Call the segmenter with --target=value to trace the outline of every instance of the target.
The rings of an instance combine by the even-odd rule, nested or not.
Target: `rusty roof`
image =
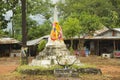
[[[13,38],[0,38],[0,44],[10,44],[19,43],[21,42]]]
[[[39,44],[39,42],[43,39],[45,39],[49,37],[49,35],[45,35],[47,36],[40,37],[40,38],[28,41],[27,42],[27,46],[31,46],[34,45]]]
[[[100,34],[109,30],[107,27],[102,28],[104,29],[97,30],[94,32],[94,36],[96,36]]]
[[[76,39],[80,38],[80,39],[84,37],[84,39],[115,39],[120,40],[120,36],[98,36],[101,34],[105,33],[106,31],[113,30],[120,32],[120,28],[115,28],[109,29],[105,27],[104,28],[100,30],[96,30],[93,36],[88,35],[84,36],[81,35],[80,37],[76,36],[72,38]],[[70,40],[68,39],[70,38],[66,39],[66,40]]]

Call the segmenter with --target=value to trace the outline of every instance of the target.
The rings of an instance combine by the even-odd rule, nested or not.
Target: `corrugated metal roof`
[[[105,27],[106,28],[104,28],[100,30],[95,31],[94,36],[90,36],[88,35],[84,36],[84,39],[120,39],[120,36],[98,36],[103,33],[104,33],[109,30],[111,29],[109,29]],[[110,30],[114,30],[120,32],[120,28],[114,28],[112,29]],[[72,38],[75,38],[73,39],[83,38],[83,36],[77,37],[79,36],[76,36]]]
[[[120,32],[120,28],[114,28],[112,29]]]
[[[13,38],[0,38],[0,44],[10,44],[19,43],[21,42]]]
[[[87,37],[89,38],[86,37],[85,39],[120,39],[120,37],[116,37],[110,36],[112,37],[100,36],[96,36],[94,37]]]
[[[45,35],[47,36],[40,37],[40,38],[28,41],[27,42],[27,46],[30,46],[38,44],[41,40],[49,37],[49,35]]]
[[[104,27],[103,29],[97,30],[95,31],[94,36],[96,36],[100,34],[109,30],[108,28]]]

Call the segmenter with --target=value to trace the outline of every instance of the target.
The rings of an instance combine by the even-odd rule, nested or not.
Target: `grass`
[[[18,71],[27,69],[36,70],[34,69],[41,70],[51,70],[59,68],[63,68],[61,66],[57,65],[52,66],[48,67],[40,66],[33,66],[25,65],[21,65],[23,66],[19,66],[17,69]]]
[[[23,66],[19,66],[17,69],[18,73],[20,70],[30,69],[31,70],[36,70],[34,69],[41,70],[51,70],[58,69],[62,69],[63,67],[59,65],[54,65],[49,67],[39,66],[33,66],[25,65],[21,65]],[[83,66],[73,65],[69,67],[72,68],[77,69],[82,68],[96,68],[96,66],[94,65],[86,64],[81,65]]]
[[[80,68],[96,68],[96,66],[94,65],[86,64],[81,65],[83,66],[73,65],[69,68],[79,69]]]

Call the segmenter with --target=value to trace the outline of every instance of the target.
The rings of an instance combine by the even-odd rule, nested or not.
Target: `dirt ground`
[[[47,76],[35,75],[26,75],[20,74],[15,72],[16,68],[19,66],[20,58],[16,57],[17,58],[7,58],[9,57],[0,58],[0,80],[120,80],[120,58],[113,58],[109,59],[103,58],[99,56],[89,56],[87,57],[80,57],[81,64],[82,63],[93,65],[97,66],[96,67],[101,69],[102,73],[102,75],[85,74],[80,75],[80,77],[78,78],[56,78],[52,76],[48,76],[47,74]]]

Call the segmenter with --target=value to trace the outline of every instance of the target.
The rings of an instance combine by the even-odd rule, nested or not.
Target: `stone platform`
[[[76,69],[55,69],[54,71],[54,75],[57,77],[79,77],[79,74]]]
[[[70,53],[70,52],[66,47],[65,43],[63,41],[55,40],[57,41],[48,40],[48,44],[47,42],[46,46],[43,51],[39,53],[40,54],[35,57],[37,58],[31,61],[33,62],[29,64],[32,66],[45,66],[46,67],[52,65],[57,65],[55,64],[60,65],[67,65],[65,64],[69,65],[76,64],[77,65],[81,65],[80,60],[76,58],[76,56],[74,54]]]

